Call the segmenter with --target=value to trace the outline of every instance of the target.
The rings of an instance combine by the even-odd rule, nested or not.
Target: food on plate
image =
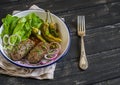
[[[9,14],[4,18],[2,20],[3,24],[3,28],[4,28],[1,34],[1,38],[3,39],[5,35],[6,36],[7,34],[8,38],[5,38],[6,43],[7,43],[8,39],[12,44],[13,42],[15,46],[16,45],[22,41],[23,41],[29,38],[32,32],[32,28],[37,28],[39,29],[43,23],[43,20],[40,18],[34,13],[32,13],[28,14],[28,15],[24,17],[20,17],[20,18],[16,16],[13,16]],[[13,48],[13,44],[11,47],[11,43],[10,45],[8,41],[8,44],[5,44],[3,42],[3,45],[7,50],[8,48],[11,49]],[[15,37],[10,37],[13,36]]]
[[[45,19],[47,20],[43,23],[41,30],[42,32],[41,33],[45,39],[49,42],[55,42],[53,41],[57,42],[61,42],[62,41],[58,36],[59,32],[57,32],[57,29],[55,25],[57,24],[53,23],[53,22],[50,12],[48,11],[47,13],[47,18],[49,17],[48,16],[50,16],[51,22],[49,24],[48,19]]]
[[[34,63],[32,64],[37,63],[44,57],[44,55],[45,53],[46,55],[48,47],[48,43],[45,43],[41,42],[37,44],[30,52],[27,57],[27,61],[28,59],[29,63]]]
[[[60,52],[61,48],[61,46],[60,42],[62,42],[62,39],[61,39],[59,30],[56,24],[58,23],[53,22],[52,16],[50,12],[48,10],[46,13],[46,20],[44,20],[37,16],[37,14],[33,13],[31,13],[23,17],[19,17],[8,14],[5,18],[2,19],[3,25],[3,29],[1,34],[2,42],[4,49],[7,53],[10,58],[15,61],[21,61],[23,64],[25,59],[26,62],[27,60],[27,64],[45,64],[49,62],[50,61],[55,60],[58,56]],[[51,22],[48,22],[48,17],[50,17]]]
[[[50,17],[51,22],[49,24],[50,33],[54,36],[57,37],[59,37],[59,33],[57,27],[57,23],[54,22],[51,15],[49,10],[48,9],[48,14]]]
[[[15,49],[12,49],[11,53],[10,51],[10,55],[11,59],[15,60],[15,61],[23,59],[28,53],[35,45],[35,44],[32,40],[28,39],[26,40],[21,42],[17,45],[13,48]]]
[[[34,29],[33,27],[32,32],[37,38],[43,42],[46,42],[46,40],[42,37],[41,32],[39,29],[35,28]]]
[[[49,31],[49,24],[46,22],[44,22],[43,27],[41,29],[42,33],[41,33],[46,40],[46,41],[51,42],[55,42],[53,41],[57,42],[61,42],[61,39],[53,36]]]

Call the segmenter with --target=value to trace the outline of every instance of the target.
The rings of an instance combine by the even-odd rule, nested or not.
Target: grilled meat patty
[[[47,43],[46,43],[41,42],[37,44],[36,47],[33,48],[30,52],[27,57],[27,60],[30,62],[28,63],[34,64],[38,63],[44,56],[44,55],[47,51],[47,45],[48,47]]]
[[[35,44],[32,40],[28,39],[27,40],[20,42],[21,43],[16,46],[15,47],[10,54],[12,60],[16,60],[14,61],[20,60],[27,55],[29,51],[33,48]]]

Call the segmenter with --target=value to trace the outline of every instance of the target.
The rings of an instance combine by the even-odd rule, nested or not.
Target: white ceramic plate
[[[59,25],[58,26],[60,32],[61,40],[62,38],[61,47],[62,47],[59,57],[58,56],[55,60],[48,63],[44,65],[33,65],[35,66],[23,64],[19,64],[10,59],[5,53],[3,49],[2,43],[2,39],[0,37],[0,49],[1,53],[4,57],[5,58],[8,60],[9,63],[9,61],[16,65],[24,67],[34,68],[38,68],[48,66],[56,62],[66,54],[68,50],[70,43],[70,36],[69,31],[66,25],[60,18],[53,14],[52,15],[54,22],[55,22]],[[46,16],[46,13],[42,11],[34,10],[25,10],[27,11],[23,11],[14,15],[15,16],[22,17],[28,15],[28,14],[33,12],[38,15],[38,16],[44,20],[45,20]],[[0,34],[2,32],[3,26],[1,26],[0,30]]]

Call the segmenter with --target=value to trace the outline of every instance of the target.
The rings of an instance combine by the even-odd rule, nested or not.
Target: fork
[[[82,37],[81,38],[81,54],[80,58],[79,67],[84,70],[86,70],[88,67],[88,62],[86,56],[85,48],[84,43],[85,29],[85,16],[77,16],[77,28],[78,36]]]

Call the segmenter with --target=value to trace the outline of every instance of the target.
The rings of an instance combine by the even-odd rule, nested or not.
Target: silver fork
[[[88,67],[88,62],[86,56],[85,48],[84,43],[85,29],[85,16],[77,16],[77,30],[78,34],[81,38],[81,53],[79,65],[81,69],[86,70]]]

